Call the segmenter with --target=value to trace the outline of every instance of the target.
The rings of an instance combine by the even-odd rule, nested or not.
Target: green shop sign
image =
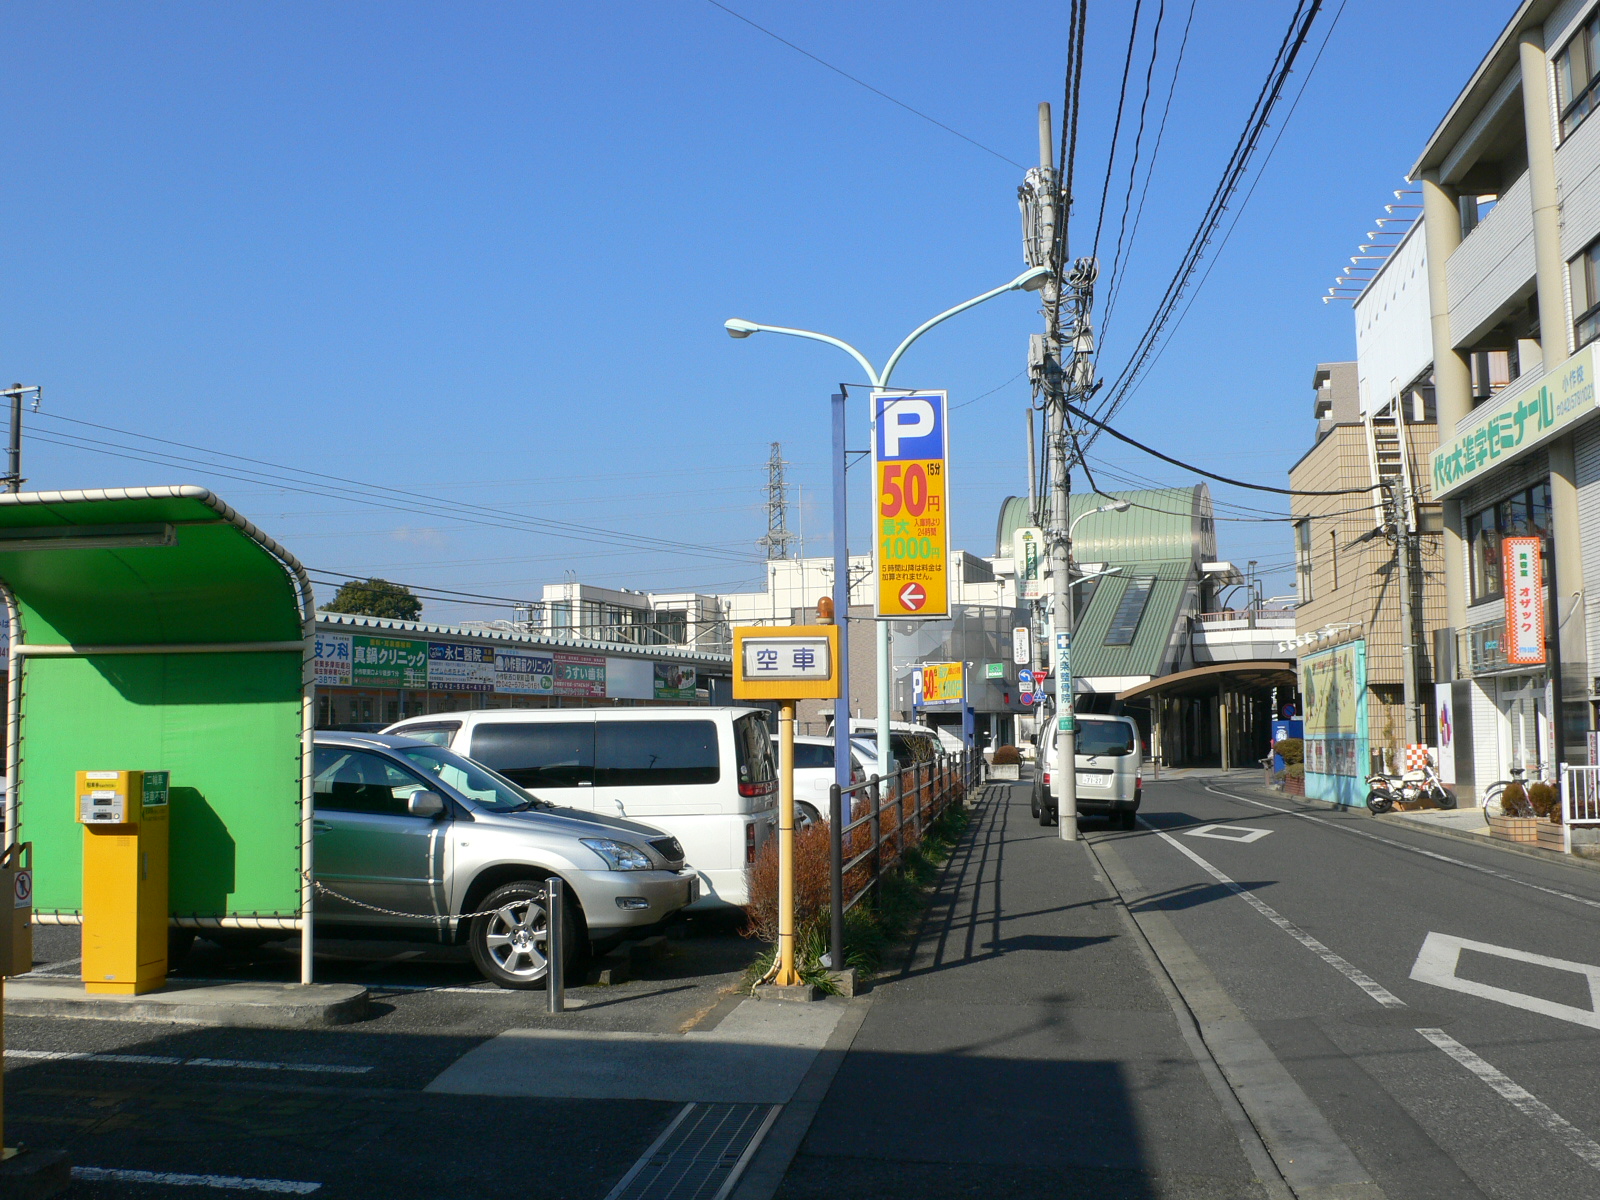
[[[356,635],[352,639],[352,685],[400,688],[426,688],[428,683],[429,644],[425,641]]]
[[[1536,386],[1523,388],[1491,407],[1486,415],[1472,414],[1475,426],[1441,444],[1433,456],[1433,495],[1436,500],[1467,485],[1500,460],[1514,457],[1542,442],[1598,407],[1591,347],[1586,347],[1539,380]]]

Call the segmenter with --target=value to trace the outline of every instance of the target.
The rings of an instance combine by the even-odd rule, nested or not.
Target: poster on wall
[[[495,691],[506,694],[535,695],[554,695],[554,661],[550,654],[505,651],[496,649],[494,665]]]
[[[1541,537],[1505,537],[1502,544],[1505,597],[1505,623],[1506,659],[1510,664],[1527,665],[1543,664],[1546,660],[1544,641],[1544,593],[1541,556]]]
[[[404,639],[353,635],[351,685],[393,688],[424,688],[428,685],[429,643]]]
[[[573,696],[601,698],[606,697],[606,662],[605,657],[558,652],[553,655],[554,694],[561,696]]]
[[[1367,752],[1366,673],[1365,641],[1357,640],[1300,659],[1300,688],[1304,703],[1306,796],[1355,805],[1364,802]]]
[[[494,692],[496,680],[494,647],[484,645],[433,642],[428,644],[428,685],[431,690],[463,692]]]
[[[319,631],[315,639],[315,681],[318,686],[350,686],[352,682],[352,635],[326,633]]]
[[[653,665],[653,694],[655,699],[691,700],[695,698],[697,683],[696,668],[681,664],[656,661]]]
[[[1455,753],[1456,723],[1451,683],[1435,684],[1435,709],[1437,716],[1438,746],[1437,768],[1441,781],[1449,786],[1457,783],[1456,776]]]

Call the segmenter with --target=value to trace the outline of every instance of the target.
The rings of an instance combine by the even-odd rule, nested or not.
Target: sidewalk
[[[777,1195],[780,1200],[849,1197],[1020,1197],[1216,1200],[1263,1196],[1231,1124],[1187,1045],[1137,942],[1082,843],[1067,843],[1029,817],[1027,785],[992,784],[976,804],[972,826],[948,867],[920,935],[898,970],[873,988],[872,1004]]]

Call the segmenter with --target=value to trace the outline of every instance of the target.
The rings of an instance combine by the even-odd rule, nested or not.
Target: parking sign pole
[[[802,981],[795,966],[794,763],[794,725],[796,705],[792,700],[781,701],[779,710],[780,750],[779,773],[779,895],[778,973],[774,981],[778,986],[798,986]]]
[[[835,783],[842,789],[848,789],[851,782],[850,717],[849,586],[848,521],[846,457],[846,412],[847,390],[843,385],[832,398],[833,536],[834,568],[833,592],[834,618],[840,630],[839,647],[840,699],[835,702],[834,743]]]

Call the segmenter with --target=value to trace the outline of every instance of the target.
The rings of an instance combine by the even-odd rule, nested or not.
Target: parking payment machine
[[[167,970],[169,831],[168,772],[116,771],[81,771],[77,773],[78,820],[83,826],[83,878],[82,977],[88,992],[136,994],[154,990],[164,985]]]

